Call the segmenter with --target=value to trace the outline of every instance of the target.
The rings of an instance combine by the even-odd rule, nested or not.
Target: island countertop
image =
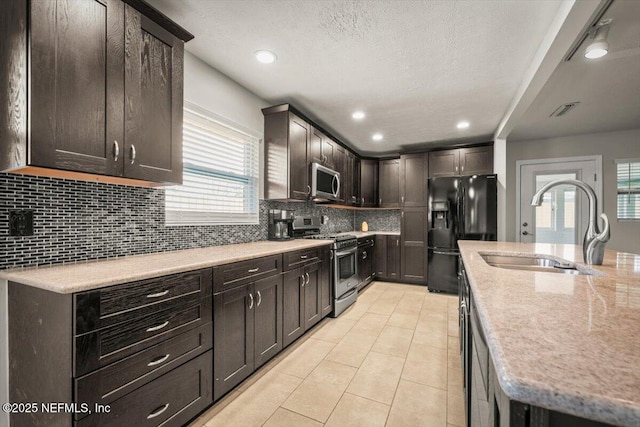
[[[460,241],[459,245],[480,321],[484,331],[501,388],[512,400],[611,424],[634,426],[640,425],[640,255],[606,250],[603,265],[586,267],[602,272],[601,276],[576,275],[505,269],[488,265],[480,255],[485,252],[517,254],[547,254],[582,264],[582,246],[557,244],[530,244],[505,242]]]
[[[297,250],[332,244],[332,240],[317,240],[297,239],[286,241],[260,241],[248,243],[225,245],[131,256],[95,261],[21,269],[0,270],[0,279],[11,281],[63,294],[78,292],[124,283],[204,268]]]

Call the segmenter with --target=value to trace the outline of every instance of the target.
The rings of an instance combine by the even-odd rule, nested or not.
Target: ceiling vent
[[[565,115],[576,107],[580,102],[572,102],[570,103],[564,104],[560,106],[555,110],[553,112],[550,116],[551,117],[560,117]]]

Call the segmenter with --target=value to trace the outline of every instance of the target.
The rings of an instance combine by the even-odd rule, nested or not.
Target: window
[[[183,135],[183,185],[167,188],[165,201],[166,225],[209,225],[232,224],[258,224],[258,211],[259,139],[250,132],[229,125],[212,114],[193,106],[186,106],[184,112]]]
[[[640,220],[640,159],[630,159],[626,160],[620,160],[616,161],[617,165],[617,218],[620,220]]]

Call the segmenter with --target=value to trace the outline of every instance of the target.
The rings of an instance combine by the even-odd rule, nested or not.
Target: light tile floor
[[[195,421],[190,427],[313,426],[357,427],[394,426],[464,427],[464,416],[461,369],[458,348],[458,302],[456,296],[428,293],[426,287],[375,281],[363,291],[354,305],[337,319],[325,319],[304,336],[259,370]]]

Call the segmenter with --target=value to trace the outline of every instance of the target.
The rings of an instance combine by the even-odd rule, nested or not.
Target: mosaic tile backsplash
[[[316,206],[313,202],[289,203],[260,201],[260,223],[256,225],[226,226],[165,226],[164,201],[164,189],[134,187],[0,173],[0,269],[80,261],[210,246],[267,240],[268,209],[293,209],[299,214],[327,215],[330,220],[321,227],[321,232],[358,231],[363,220],[369,221],[370,230],[400,231],[400,211],[353,211]],[[34,213],[34,236],[18,237],[9,235],[8,217],[10,209],[32,209]]]

